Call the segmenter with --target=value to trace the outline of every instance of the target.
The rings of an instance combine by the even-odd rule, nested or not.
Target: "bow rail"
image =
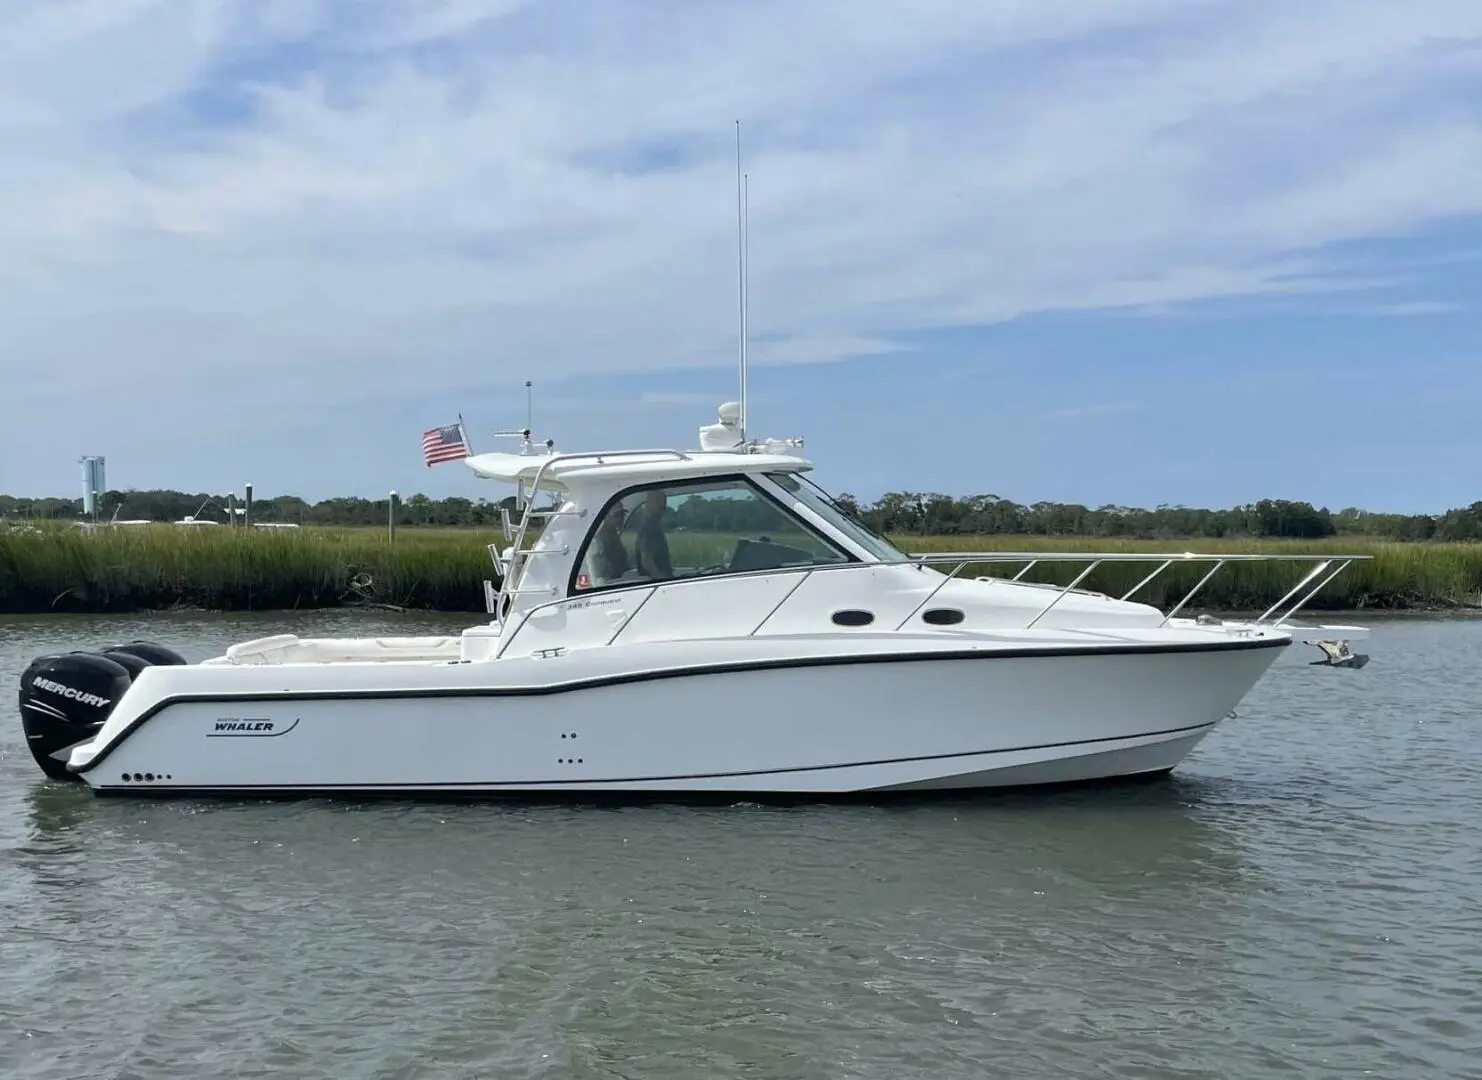
[[[612,645],[656,591],[719,578],[740,580],[796,573],[798,581],[775,607],[747,636],[755,636],[814,573],[850,572],[900,566],[922,569],[951,566],[925,597],[893,628],[899,630],[967,567],[1026,563],[1012,579],[989,578],[1052,591],[1053,595],[1021,629],[1031,629],[1069,594],[1091,594],[1078,586],[1105,564],[1157,564],[1154,569],[1116,599],[1128,601],[1170,567],[1181,564],[1213,564],[1166,614],[1159,626],[1166,626],[1226,564],[1237,563],[1301,562],[1316,565],[1277,602],[1245,626],[1275,626],[1286,622],[1353,563],[1372,560],[1373,555],[1286,553],[1118,552],[1030,552],[992,551],[914,553],[901,560],[857,561],[787,566],[742,572],[641,581],[597,591],[602,596],[647,590],[647,594],[626,616],[604,644]],[[1019,580],[1037,563],[1088,563],[1067,585]],[[494,658],[502,657],[527,622],[545,610],[590,598],[591,592],[557,598],[522,611],[512,631],[502,636]]]

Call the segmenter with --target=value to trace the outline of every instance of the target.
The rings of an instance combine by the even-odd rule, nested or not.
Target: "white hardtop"
[[[814,466],[795,452],[803,446],[801,438],[776,438],[747,442],[738,403],[726,402],[719,407],[717,422],[699,429],[699,450],[660,449],[558,452],[549,440],[537,451],[528,429],[523,432],[522,452],[474,454],[464,459],[466,466],[482,478],[522,485],[538,482],[540,491],[569,490],[577,477],[583,487],[684,479],[724,474],[808,471]]]
[[[539,472],[541,490],[566,489],[577,476],[584,486],[630,481],[681,479],[722,474],[807,471],[813,468],[812,463],[800,457],[781,453],[656,450],[640,451],[545,452],[536,454],[486,453],[464,459],[468,467],[482,478],[508,483],[532,483]]]

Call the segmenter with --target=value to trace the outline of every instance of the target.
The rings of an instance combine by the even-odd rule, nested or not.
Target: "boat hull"
[[[494,665],[380,664],[375,686],[307,687],[325,673],[297,667],[243,669],[224,691],[168,693],[73,755],[75,772],[100,794],[149,795],[187,792],[240,795],[609,792],[840,794],[877,791],[954,790],[1095,780],[1169,771],[1242,700],[1291,639],[1275,636],[1214,644],[1126,646],[1102,650],[950,649],[912,654],[820,655],[591,674],[564,681],[479,684],[509,668]]]

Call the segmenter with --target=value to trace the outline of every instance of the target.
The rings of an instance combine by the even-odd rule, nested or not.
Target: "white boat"
[[[316,639],[285,635],[243,642],[199,664],[148,643],[37,659],[21,679],[21,711],[30,749],[43,770],[107,794],[636,793],[832,794],[1030,785],[1168,773],[1232,712],[1294,638],[1342,643],[1365,636],[1363,627],[1293,625],[1295,612],[1358,557],[997,552],[907,555],[847,515],[810,478],[799,440],[746,441],[732,404],[701,432],[700,449],[566,453],[525,440],[520,452],[476,454],[463,461],[477,476],[517,486],[517,516],[505,515],[506,548],[491,546],[500,586],[485,583],[490,619],[447,637]],[[1229,563],[1303,558],[1316,564],[1280,603],[1256,619],[1191,618],[1181,613],[1209,578]],[[1170,611],[1134,599],[1154,578],[1183,562],[1209,568]],[[1078,588],[1097,568],[1115,562],[1145,563],[1147,574],[1119,597]],[[1065,587],[1015,580],[1043,562],[1077,562],[1085,567]],[[1015,576],[982,574],[993,567],[1022,567]]]

